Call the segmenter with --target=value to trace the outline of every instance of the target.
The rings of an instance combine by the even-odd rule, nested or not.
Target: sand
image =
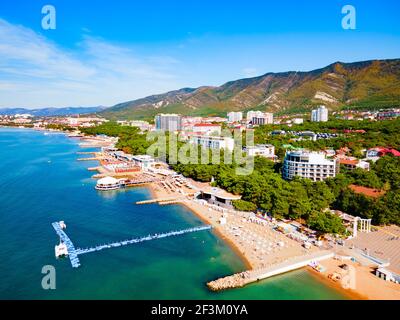
[[[319,279],[330,286],[340,291],[352,299],[363,300],[400,300],[400,285],[380,279],[373,274],[374,269],[349,261],[341,261],[333,259],[329,259],[320,263],[327,269],[324,273],[320,273],[310,268],[309,269],[312,274]],[[344,264],[346,264],[354,267],[356,279],[354,289],[347,289],[343,288],[341,281],[334,282],[333,280],[328,279],[328,275],[334,272],[341,274],[346,274],[346,271],[339,267]]]

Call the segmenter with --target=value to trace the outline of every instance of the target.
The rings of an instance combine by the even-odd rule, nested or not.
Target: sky
[[[218,86],[228,81],[261,75],[268,72],[307,71],[323,67],[337,61],[350,62],[374,59],[400,58],[400,0],[283,0],[209,1],[155,0],[139,1],[115,0],[111,1],[99,0],[0,0],[0,107],[24,107],[28,108],[82,106],[107,106],[185,87]],[[342,8],[346,5],[352,5],[356,11],[356,28],[348,31],[342,27]],[[56,29],[45,30],[42,26],[42,7],[51,4],[56,12]]]

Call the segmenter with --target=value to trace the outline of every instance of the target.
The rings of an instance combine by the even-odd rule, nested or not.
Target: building
[[[260,125],[273,124],[274,120],[273,115],[272,113],[266,113],[259,111],[249,111],[247,114],[247,121],[254,125]]]
[[[324,153],[312,152],[302,150],[298,151],[288,151],[286,154],[283,165],[282,173],[283,179],[290,180],[297,176],[304,178],[310,179],[314,181],[320,181],[324,180],[328,178],[335,177],[339,170],[338,160],[327,159]]]
[[[328,120],[328,110],[325,106],[321,106],[317,109],[312,110],[311,115],[311,121],[314,122],[327,122]]]
[[[200,135],[195,135],[190,138],[190,143],[196,144],[201,146],[205,148],[216,149],[226,149],[232,151],[233,151],[234,147],[234,140],[233,138],[225,137],[214,136]]]
[[[340,165],[342,165],[346,167],[346,169],[351,170],[353,170],[357,168],[360,168],[364,170],[369,171],[370,169],[370,163],[366,161],[364,161],[354,158],[349,158],[345,157],[347,158],[340,158],[339,161]]]
[[[386,154],[390,154],[393,156],[398,157],[400,156],[400,152],[396,150],[391,148],[377,147],[376,148],[372,148],[367,150],[366,155],[366,160],[376,161],[380,159],[382,157],[388,155]]]
[[[206,134],[204,135],[209,135],[214,134],[220,136],[221,134],[221,125],[216,124],[202,123],[200,124],[194,124],[192,128],[193,132],[201,135]]]
[[[295,118],[293,119],[292,120],[293,124],[300,125],[298,124],[302,124],[304,123],[304,119],[302,118]]]
[[[71,127],[89,127],[98,125],[109,121],[103,118],[91,117],[69,117],[67,118],[62,120],[61,123],[67,125]]]
[[[361,194],[367,197],[374,198],[378,198],[384,195],[385,195],[386,191],[384,190],[382,190],[371,188],[355,185],[350,185],[349,187],[353,192],[357,194]]]
[[[132,156],[132,161],[135,165],[139,167],[143,170],[147,170],[152,167],[153,167],[155,163],[155,159],[148,155],[135,155],[137,156]]]
[[[227,114],[228,118],[228,122],[235,123],[233,122],[238,122],[242,121],[243,117],[243,113],[241,112],[230,112]]]
[[[218,206],[227,209],[232,209],[234,208],[233,203],[233,201],[240,200],[242,196],[237,196],[230,193],[222,189],[213,187],[204,187],[200,192],[199,199],[201,199],[209,203],[210,204]]]
[[[275,152],[275,148],[273,145],[267,144],[257,144],[259,145],[245,147],[244,150],[249,156],[259,156],[274,160],[276,159]]]
[[[182,129],[182,118],[180,115],[174,114],[158,114],[155,118],[156,130],[171,132],[181,131]]]
[[[379,112],[376,116],[377,119],[380,120],[387,120],[394,119],[398,117],[400,117],[400,109],[394,109],[396,110],[391,110]]]

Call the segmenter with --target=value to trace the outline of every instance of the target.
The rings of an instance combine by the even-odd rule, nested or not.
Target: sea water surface
[[[58,238],[51,225],[55,221],[66,220],[68,235],[77,247],[84,247],[146,235],[199,226],[204,224],[183,206],[135,205],[137,201],[151,198],[147,188],[136,188],[114,192],[101,193],[94,189],[95,183],[87,169],[91,166],[97,166],[97,162],[77,162],[77,151],[89,151],[78,148],[78,141],[61,134],[40,132],[26,129],[0,128],[0,299],[345,299],[341,294],[317,281],[305,271],[296,271],[239,289],[216,293],[207,290],[205,283],[225,275],[244,270],[244,265],[231,249],[211,231],[205,231],[107,250],[80,256],[82,267],[73,270],[68,259],[55,260],[54,247],[58,242]],[[42,267],[50,264],[56,268],[56,290],[46,290],[42,289]]]

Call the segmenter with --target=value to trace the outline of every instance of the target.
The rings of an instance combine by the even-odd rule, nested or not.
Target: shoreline
[[[205,213],[206,208],[198,207],[200,205],[189,200],[182,200],[177,202],[178,205],[181,205],[187,209],[202,221],[207,224],[211,225],[215,231],[216,236],[226,244],[236,255],[242,262],[246,270],[251,270],[256,269],[259,265],[258,261],[254,262],[254,255],[252,260],[250,251],[240,247],[240,245],[243,245],[239,240],[240,244],[236,243],[236,238],[233,238],[222,225],[221,225],[207,213]],[[371,300],[387,299],[388,293],[390,299],[390,291],[383,290],[383,295],[369,295],[358,288],[354,290],[343,288],[340,282],[335,282],[327,277],[327,272],[320,273],[308,267],[302,269],[312,276],[315,280],[336,291],[341,294],[346,298],[353,300],[366,300],[373,299]],[[163,197],[164,190],[158,188],[154,183],[150,183],[142,186],[147,189],[153,199]],[[374,280],[378,281],[377,285],[380,286],[382,280],[374,279],[368,282],[374,282]],[[247,257],[249,253],[251,257]]]
[[[217,235],[219,239],[226,243],[229,248],[235,252],[235,253],[245,266],[246,270],[253,269],[254,267],[250,261],[235,243],[227,237],[219,230],[218,226],[214,225],[213,221],[212,221],[202,214],[198,212],[195,207],[190,206],[186,201],[181,201],[176,204],[182,206],[189,210],[193,214],[205,223],[213,226],[213,230]],[[155,189],[155,187],[153,184],[149,184],[143,187],[147,188],[150,192],[151,196],[154,198],[158,198],[158,193]]]
[[[371,274],[371,269],[355,263],[344,262],[331,258],[320,263],[326,268],[326,271],[321,273],[316,271],[309,267],[300,268],[309,274],[314,280],[335,291],[346,299],[353,300],[386,300],[391,299],[400,300],[400,292],[394,283],[387,283]],[[260,267],[260,261],[254,258],[254,251],[241,247],[243,245],[240,240],[237,241],[231,234],[227,233],[228,230],[215,219],[215,215],[211,218],[212,213],[208,214],[208,208],[199,206],[199,204],[191,202],[191,200],[186,200],[176,203],[185,207],[202,221],[213,226],[216,235],[229,246],[229,247],[245,265],[246,271],[257,269]],[[340,281],[336,282],[328,278],[328,275],[334,272],[340,272],[340,265],[347,263],[353,265],[357,272],[356,279],[357,286],[353,289],[345,288]],[[163,196],[163,190],[158,189],[156,185],[152,184],[146,186],[150,192],[152,198],[159,198]],[[248,228],[253,228],[250,224]],[[286,250],[290,251],[290,247]],[[283,257],[286,254],[282,253]]]
[[[309,267],[307,267],[303,270],[306,270],[308,274],[309,274],[317,281],[332,289],[333,289],[341,294],[347,298],[351,300],[369,300],[369,298],[363,295],[355,290],[347,289],[343,288],[339,282],[335,282],[327,278],[325,275],[318,272]]]

